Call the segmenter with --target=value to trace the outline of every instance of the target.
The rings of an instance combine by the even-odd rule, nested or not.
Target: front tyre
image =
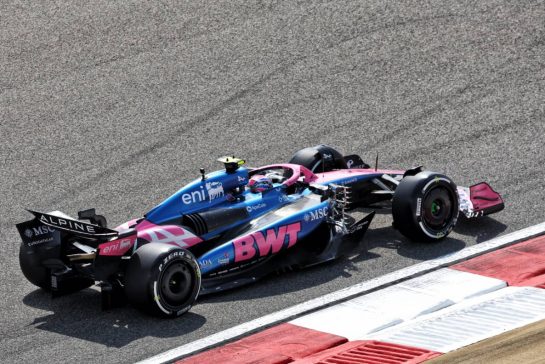
[[[456,185],[449,177],[433,172],[425,171],[412,176],[408,176],[402,179],[394,194],[392,205],[392,213],[395,228],[408,238],[414,241],[435,241],[445,238],[454,227],[457,221],[459,209],[459,202]]]
[[[171,245],[156,243],[149,243],[139,248],[131,258],[125,273],[125,292],[130,303],[136,307],[150,314],[165,317],[177,317],[190,310],[197,297],[201,286],[201,276],[198,264],[193,255],[187,250]]]

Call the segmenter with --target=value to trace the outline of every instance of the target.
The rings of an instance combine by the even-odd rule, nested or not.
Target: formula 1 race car
[[[127,302],[149,313],[169,317],[176,317],[188,311],[199,295],[220,291],[250,283],[272,272],[305,267],[337,258],[361,240],[375,214],[374,210],[357,222],[346,213],[354,207],[391,208],[394,228],[412,241],[434,241],[445,238],[455,226],[460,211],[469,219],[501,211],[504,206],[502,198],[486,182],[469,187],[457,187],[451,179],[441,174],[423,170],[419,167],[401,171],[372,168],[356,155],[344,156],[329,146],[321,145],[300,150],[287,164],[275,164],[253,169],[244,167],[244,161],[233,157],[219,158],[226,168],[207,174],[201,169],[199,178],[188,184],[140,218],[129,221],[113,229],[107,228],[105,217],[96,214],[94,209],[79,211],[78,220],[58,211],[46,213],[31,211],[35,218],[17,225],[22,241],[19,258],[22,271],[30,282],[57,295],[74,292],[97,283],[101,287],[103,307],[107,308]]]

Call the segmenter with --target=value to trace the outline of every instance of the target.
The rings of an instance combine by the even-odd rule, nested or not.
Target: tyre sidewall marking
[[[421,221],[421,215],[422,203],[422,199],[423,198],[419,197],[417,199],[416,213],[417,221]]]
[[[427,183],[421,191],[421,196],[417,198],[416,215],[416,219],[424,233],[428,236],[434,239],[441,239],[449,234],[457,223],[458,215],[458,208],[459,198],[457,189],[451,180],[442,176],[436,176]],[[453,214],[452,221],[443,229],[434,234],[429,231],[430,229],[424,223],[422,217],[422,206],[424,198],[431,188],[439,187],[441,181],[442,182],[447,185],[453,190],[447,190],[449,193],[454,192],[452,196],[455,208]]]
[[[170,316],[179,316],[190,310],[193,304],[193,300],[179,310],[174,310],[167,308],[158,290],[159,282],[162,277],[163,270],[172,262],[177,259],[186,264],[193,269],[195,281],[195,286],[191,292],[192,294],[195,290],[199,293],[201,285],[201,278],[200,269],[195,259],[193,259],[185,250],[177,250],[167,255],[161,262],[154,272],[154,279],[152,283],[152,288],[153,300],[159,309],[166,314]]]

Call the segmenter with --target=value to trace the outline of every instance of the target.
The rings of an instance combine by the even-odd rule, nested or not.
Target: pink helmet
[[[250,191],[254,193],[258,193],[266,191],[274,187],[271,178],[268,177],[263,175],[255,175],[250,178],[248,185],[250,189]]]

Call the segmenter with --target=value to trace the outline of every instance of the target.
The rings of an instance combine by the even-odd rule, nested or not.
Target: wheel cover
[[[171,307],[177,307],[185,304],[185,303],[191,295],[194,283],[194,277],[187,265],[178,261],[174,261],[166,267],[161,275],[160,282],[160,288],[159,293],[164,302]]]
[[[424,197],[422,204],[423,213],[422,220],[425,226],[429,229],[435,232],[440,232],[451,224],[454,215],[453,210],[455,196],[446,188],[442,186],[438,186],[429,191]]]

